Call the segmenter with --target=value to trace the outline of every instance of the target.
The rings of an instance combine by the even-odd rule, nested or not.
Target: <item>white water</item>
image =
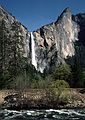
[[[36,57],[35,48],[35,44],[34,37],[31,31],[31,53],[32,61],[32,65],[34,65],[37,71],[37,64]]]
[[[60,109],[55,109],[41,110],[36,110],[38,109],[34,110],[22,110],[18,111],[8,110],[4,109],[6,110],[0,110],[0,120],[85,120],[85,109],[61,109],[59,110]]]

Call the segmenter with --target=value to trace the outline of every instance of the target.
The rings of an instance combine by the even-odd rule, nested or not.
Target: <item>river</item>
[[[0,120],[85,120],[85,109],[64,109],[58,110],[60,109],[54,110],[56,109],[42,110],[24,110],[18,111],[8,110],[4,109],[6,110],[0,110]]]

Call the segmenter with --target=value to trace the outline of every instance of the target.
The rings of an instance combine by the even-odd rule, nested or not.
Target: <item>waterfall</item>
[[[31,31],[31,53],[32,65],[34,65],[37,71],[37,64],[36,57],[35,48],[35,44],[34,37],[32,33]]]

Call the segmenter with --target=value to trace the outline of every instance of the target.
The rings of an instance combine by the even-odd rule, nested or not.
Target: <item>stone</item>
[[[82,65],[85,66],[85,39],[84,41],[85,35],[85,13],[80,13],[76,15],[72,15],[71,10],[68,8],[66,8],[58,18],[55,22],[52,23],[41,27],[40,29],[33,31],[32,35],[33,34],[35,42],[35,54],[37,66],[37,70],[41,72],[42,74],[45,70],[47,72],[51,71],[60,64],[65,64],[67,63],[73,65],[71,64],[75,64],[74,61],[75,57],[77,57]],[[14,70],[14,66],[19,65],[17,66],[20,67],[25,65],[22,65],[23,61],[21,60],[25,59],[27,63],[28,64],[32,63],[31,53],[32,55],[31,46],[31,38],[30,33],[26,28],[26,27],[21,24],[18,20],[5,10],[4,8],[0,7],[0,34],[1,32],[0,41],[0,67],[2,71],[8,71],[8,70],[13,68]],[[3,38],[4,36],[4,40]]]

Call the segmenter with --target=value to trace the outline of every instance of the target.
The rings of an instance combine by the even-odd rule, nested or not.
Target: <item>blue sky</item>
[[[85,0],[0,0],[0,5],[3,5],[8,11],[12,13],[12,15],[16,17],[21,23],[27,27],[29,31],[31,31],[35,30],[40,27],[44,25],[52,22],[57,20],[57,18],[66,7],[70,7],[71,10],[73,14],[76,14],[80,12],[85,12]]]

